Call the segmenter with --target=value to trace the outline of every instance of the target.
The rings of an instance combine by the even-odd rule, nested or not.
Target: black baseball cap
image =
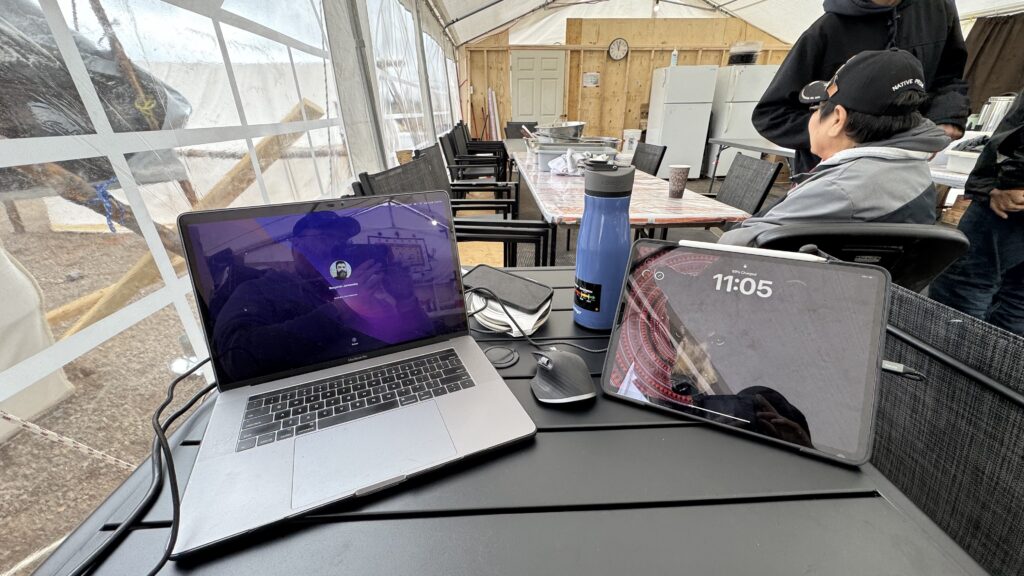
[[[916,106],[898,106],[895,102],[896,96],[908,91],[926,92],[922,65],[918,59],[909,52],[898,49],[865,51],[855,55],[842,65],[830,81],[816,81],[808,84],[800,91],[799,100],[805,104],[818,105],[828,101],[840,104],[846,109],[876,116],[889,115],[904,115],[916,110]],[[830,95],[828,89],[835,85],[835,92]]]

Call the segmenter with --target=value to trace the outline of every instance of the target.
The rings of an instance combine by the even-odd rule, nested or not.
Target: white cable
[[[36,436],[72,449],[130,472],[135,470],[135,467],[127,462],[75,440],[39,426],[0,409],[0,420],[5,420]]]

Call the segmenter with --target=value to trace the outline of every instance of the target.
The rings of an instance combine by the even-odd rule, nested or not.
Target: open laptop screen
[[[202,318],[220,388],[225,389],[281,378],[424,343],[467,330],[449,204],[443,192],[386,197],[371,197],[183,214],[179,222]]]
[[[714,245],[676,246],[654,241],[639,241],[635,247],[605,371],[605,389],[614,395],[676,411],[805,449],[848,463],[862,463],[869,453],[888,288],[888,276],[882,268],[807,260],[807,255],[772,256],[770,252],[735,252]]]

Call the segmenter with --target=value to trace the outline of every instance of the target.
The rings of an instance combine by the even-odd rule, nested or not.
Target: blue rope
[[[102,204],[104,211],[108,228],[112,233],[116,232],[113,216],[114,209],[108,188],[117,182],[116,176],[102,182],[98,183],[93,186],[96,191],[96,198],[86,203],[91,204],[98,202]],[[123,219],[124,213],[123,208],[119,206],[120,215],[118,217],[119,221]]]

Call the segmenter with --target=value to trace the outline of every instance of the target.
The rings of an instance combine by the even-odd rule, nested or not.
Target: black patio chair
[[[430,175],[424,163],[411,162],[374,174],[362,173],[358,175],[359,181],[358,186],[364,195],[381,195],[440,190],[448,192],[451,197],[451,191],[443,186],[431,186]],[[451,198],[452,209],[454,214],[466,211],[486,212],[494,218],[502,220],[512,216],[512,201],[505,199],[479,199]],[[352,189],[357,190],[355,184]]]
[[[533,266],[548,266],[551,237],[551,228],[546,222],[513,220],[490,221],[474,218],[455,218],[456,242],[501,242],[503,246],[503,265],[507,267],[518,266],[518,245],[525,244],[533,246]]]
[[[878,395],[872,464],[990,574],[1019,574],[1024,558],[1024,456],[1024,339],[895,285],[892,290],[884,358],[919,371],[925,379],[916,381],[884,373]]]
[[[513,214],[514,199],[478,199],[452,198],[452,208],[454,215],[470,211],[493,211],[494,214],[482,217],[458,218],[454,225],[457,241],[475,241],[500,242],[503,246],[503,265],[516,266],[519,244],[528,244],[534,246],[534,260],[537,266],[546,266],[551,232],[550,225],[541,221],[524,221],[509,219]],[[373,195],[442,190],[452,194],[451,185],[445,178],[445,167],[429,160],[436,157],[435,153],[428,150],[426,155],[422,155],[405,164],[374,174],[363,173],[359,175],[360,184],[365,193]]]
[[[504,182],[468,180],[449,181],[450,167],[445,164],[445,159],[440,144],[436,144],[416,151],[415,158],[424,160],[431,171],[430,178],[430,185],[435,189],[443,189],[448,190],[452,198],[466,198],[467,192],[491,192],[496,199],[510,200],[512,218],[518,218],[519,198],[519,186],[517,182]]]
[[[756,247],[795,252],[810,245],[839,260],[878,265],[888,270],[894,283],[919,293],[937,276],[967,251],[970,241],[958,230],[938,225],[859,222],[842,223],[796,224],[782,225],[758,235]]]
[[[498,179],[503,180],[507,177],[509,157],[505,149],[505,142],[498,140],[471,140],[469,136],[469,129],[465,124],[459,123],[451,130],[452,142],[455,147],[456,155],[462,158],[479,158],[492,159],[498,169],[494,176]]]
[[[485,179],[496,181],[503,181],[504,168],[500,159],[493,156],[481,156],[461,154],[457,152],[454,133],[456,128],[449,132],[439,136],[439,142],[449,170],[450,181]]]
[[[741,154],[737,154],[717,195],[716,200],[723,203],[744,211],[752,215],[757,213],[763,206],[782,167],[781,162],[772,162]]]
[[[524,127],[532,132],[538,124],[537,122],[522,122],[508,121],[504,129],[505,139],[523,139],[524,135],[521,129]]]
[[[659,170],[666,151],[668,147],[641,142],[633,153],[632,164],[636,169],[656,177]]]

